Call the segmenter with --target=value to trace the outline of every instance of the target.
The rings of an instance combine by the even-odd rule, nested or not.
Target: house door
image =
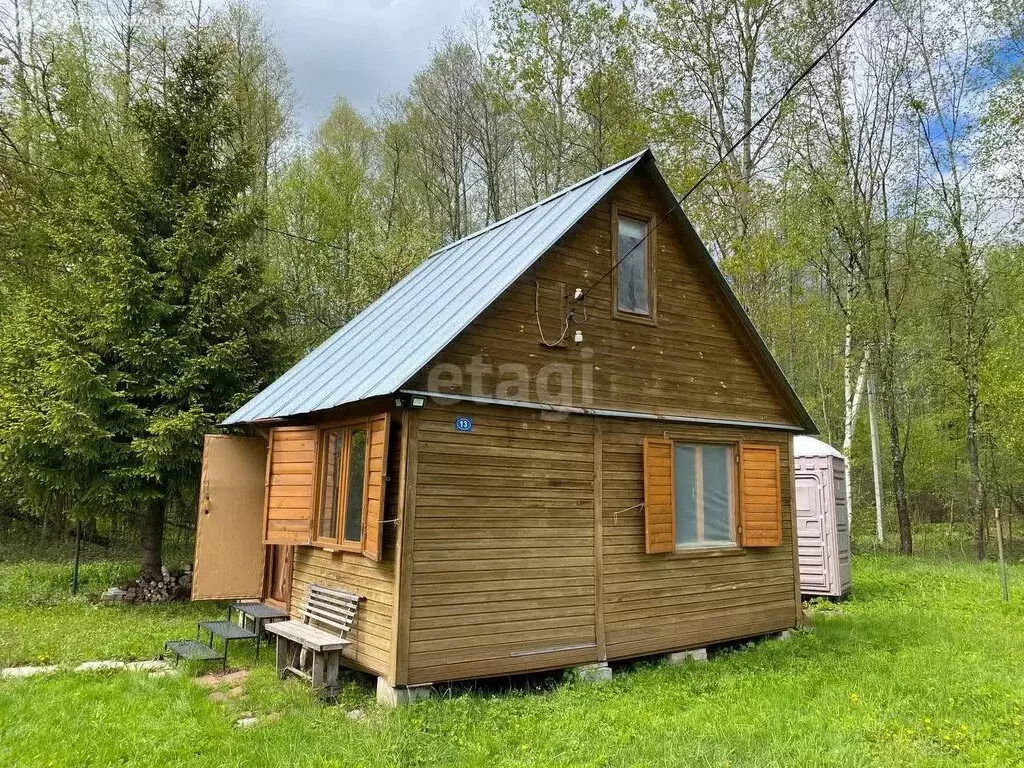
[[[263,600],[283,610],[288,610],[289,606],[293,554],[294,548],[288,545],[268,545],[266,549],[266,564],[264,578]]]
[[[825,538],[826,530],[823,511],[821,483],[819,477],[812,475],[796,476],[796,502],[799,566],[801,587],[806,589],[825,590],[829,587],[829,573]]]
[[[263,512],[266,473],[267,444],[262,438],[253,437],[206,435],[201,477],[192,591],[192,600],[257,598],[261,596],[264,578]]]

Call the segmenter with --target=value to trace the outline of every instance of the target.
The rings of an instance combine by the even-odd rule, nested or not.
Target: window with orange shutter
[[[372,559],[380,561],[382,545],[383,505],[389,416],[384,414],[371,419],[319,430],[319,452],[320,460],[318,501],[314,528],[317,546],[361,552]]]
[[[687,442],[661,438],[644,438],[644,455],[645,549],[647,553],[664,553],[692,549],[726,547],[765,547],[781,545],[781,475],[778,446],[773,444],[742,443],[738,445]]]

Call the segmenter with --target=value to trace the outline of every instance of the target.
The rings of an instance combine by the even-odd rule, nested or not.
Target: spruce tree
[[[129,246],[128,259],[118,259],[118,273],[106,275],[121,308],[108,338],[109,363],[118,370],[124,398],[135,409],[130,438],[130,485],[143,510],[141,545],[143,575],[158,575],[167,500],[185,484],[196,482],[204,433],[264,384],[279,362],[276,328],[284,320],[278,304],[266,289],[264,260],[255,239],[260,213],[251,191],[259,179],[259,164],[250,151],[232,145],[239,117],[231,99],[222,49],[198,33],[187,42],[161,92],[142,99],[134,109],[142,164],[137,178],[125,178],[121,219]]]

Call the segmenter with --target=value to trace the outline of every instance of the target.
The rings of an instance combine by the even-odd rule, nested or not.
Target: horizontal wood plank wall
[[[412,562],[408,665],[408,682],[413,684],[562,667],[596,660],[593,478],[594,456],[593,420],[577,417],[554,420],[536,412],[490,406],[429,404],[419,415],[414,549]],[[471,432],[456,432],[453,423],[458,415],[474,419]]]
[[[791,484],[787,479],[782,485],[783,533],[781,547],[698,554],[646,554],[643,508],[643,437],[664,437],[667,426],[632,420],[607,419],[602,423],[604,620],[608,658],[615,659],[663,652],[766,633],[794,626],[797,614],[792,537],[793,514]],[[668,432],[672,438],[696,442],[753,440],[779,445],[782,477],[788,478],[792,470],[788,434],[764,430],[672,425]]]
[[[389,673],[394,598],[395,528],[393,522],[385,522],[382,559],[377,563],[360,553],[348,552],[332,552],[316,547],[297,547],[295,552],[290,613],[297,619],[309,585],[316,584],[345,590],[366,597],[360,604],[352,635],[354,643],[343,655],[369,671],[384,675]],[[401,452],[399,421],[392,419],[388,452],[388,482],[385,487],[384,521],[393,521],[397,508],[398,466]]]
[[[795,425],[798,420],[759,366],[750,343],[736,326],[717,289],[694,255],[687,252],[678,228],[669,221],[659,226],[655,237],[657,327],[612,317],[612,286],[614,273],[590,290],[586,303],[588,319],[581,327],[584,343],[551,349],[540,344],[536,315],[537,285],[564,284],[570,294],[575,287],[587,287],[611,267],[612,201],[629,211],[657,217],[663,214],[635,170],[472,324],[410,382],[410,387],[514,399],[673,415],[690,415]],[[526,365],[530,373],[529,393],[497,386],[512,375],[502,364]],[[548,378],[546,387],[538,386],[542,366],[569,363],[572,367],[572,386],[563,388],[557,376]],[[446,376],[430,378],[438,363],[456,364],[463,372],[461,387]],[[475,377],[469,371],[475,357],[482,366]],[[559,338],[549,321],[544,335]],[[550,314],[542,305],[542,322]]]

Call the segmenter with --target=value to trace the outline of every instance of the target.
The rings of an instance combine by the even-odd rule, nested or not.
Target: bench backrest
[[[359,602],[363,598],[354,594],[317,585],[310,585],[305,603],[300,610],[304,623],[319,625],[344,637],[349,633],[355,618]]]

